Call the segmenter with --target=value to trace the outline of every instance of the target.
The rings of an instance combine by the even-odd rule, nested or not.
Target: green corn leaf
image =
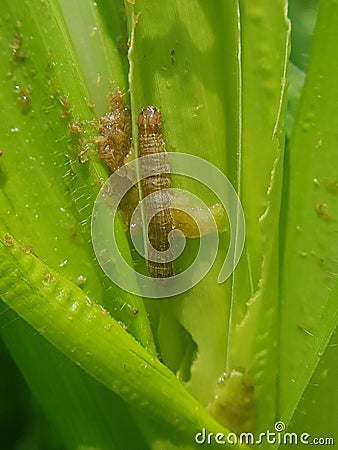
[[[337,67],[332,62],[332,55],[337,49],[337,31],[338,11],[336,2],[331,1],[327,2],[323,1],[320,5],[313,41],[313,47],[299,109],[288,149],[287,172],[289,182],[285,196],[283,222],[285,232],[281,294],[281,355],[280,378],[280,413],[285,420],[289,421],[306,386],[337,324],[338,313],[337,290],[337,230],[336,223],[338,210],[337,189],[337,168],[336,133],[329,118],[337,116]]]
[[[205,427],[212,432],[228,432],[222,429],[188,393],[174,375],[154,357],[149,354],[101,305],[96,304],[81,290],[44,264],[31,253],[27,251],[27,247],[17,244],[10,235],[6,234],[1,240],[0,290],[2,299],[14,310],[73,361],[89,373],[100,382],[119,395],[131,405],[156,421],[161,428],[170,428],[175,424],[174,431],[170,440],[178,446],[193,444],[194,435]]]

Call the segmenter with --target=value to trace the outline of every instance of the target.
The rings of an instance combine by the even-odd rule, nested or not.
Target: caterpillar
[[[163,252],[169,249],[168,235],[174,228],[174,222],[170,208],[170,195],[162,190],[171,188],[170,173],[170,168],[166,156],[166,149],[165,142],[162,135],[162,123],[161,114],[159,110],[153,106],[148,106],[140,112],[138,119],[138,135],[139,155],[140,157],[153,154],[157,154],[158,158],[151,160],[155,167],[153,167],[159,174],[142,179],[141,183],[142,195],[146,197],[151,194],[156,194],[154,201],[160,210],[150,221],[148,227],[148,237],[151,245],[159,252]],[[174,275],[174,261],[164,262],[153,261],[149,258],[147,262],[149,275],[154,278],[167,278]],[[145,162],[141,160],[141,173],[149,173],[148,167],[145,166]],[[147,211],[145,213],[147,217]]]
[[[125,160],[131,149],[131,122],[129,109],[125,106],[120,89],[116,89],[110,96],[110,110],[107,115],[99,119],[99,131],[100,135],[97,139],[98,151],[99,156],[112,173],[124,165]],[[167,173],[145,179],[141,183],[143,198],[154,192],[158,193],[157,200],[161,206],[161,211],[149,222],[149,240],[152,246],[161,253],[169,248],[168,234],[173,228],[173,221],[170,210],[170,199],[168,195],[161,192],[164,188],[170,188],[169,165],[163,159],[165,167],[161,164],[157,169],[164,169]],[[162,134],[161,114],[155,107],[149,106],[140,113],[138,121],[139,137],[139,146],[140,156],[158,153],[165,154],[166,150]],[[164,263],[147,260],[148,272],[152,278],[166,278],[174,275],[173,262]],[[137,188],[133,187],[125,196],[120,205],[126,223],[129,228],[131,215],[137,204],[138,200]]]

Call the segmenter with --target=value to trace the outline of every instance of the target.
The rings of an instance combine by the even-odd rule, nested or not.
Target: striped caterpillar
[[[151,160],[159,174],[142,179],[141,183],[142,195],[145,197],[156,192],[156,196],[153,201],[160,210],[149,222],[148,233],[150,243],[158,252],[163,252],[169,249],[168,235],[174,228],[174,223],[170,207],[170,195],[162,190],[171,188],[170,173],[170,168],[166,156],[166,149],[164,140],[162,136],[162,127],[161,114],[154,106],[149,106],[140,113],[138,120],[139,157],[156,154],[158,157]],[[166,278],[174,275],[174,266],[173,261],[163,262],[153,261],[149,258],[147,263],[149,274],[154,278]],[[141,166],[141,173],[149,173],[146,163],[142,159]]]

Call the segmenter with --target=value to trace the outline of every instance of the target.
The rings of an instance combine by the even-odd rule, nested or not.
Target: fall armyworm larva
[[[154,154],[162,155],[157,159],[152,160],[152,164],[156,164],[158,166],[153,168],[157,170],[159,174],[145,178],[141,182],[142,193],[143,197],[156,193],[156,204],[160,210],[150,221],[148,228],[148,236],[151,244],[158,252],[163,252],[169,249],[168,235],[174,228],[174,223],[170,208],[170,195],[162,190],[171,188],[170,173],[170,169],[166,156],[166,148],[162,133],[162,126],[161,113],[154,106],[149,106],[142,110],[138,118],[139,157]],[[166,278],[174,275],[174,266],[173,261],[165,262],[160,262],[148,260],[147,264],[149,273],[154,278]],[[141,165],[141,171],[148,173],[148,168]]]

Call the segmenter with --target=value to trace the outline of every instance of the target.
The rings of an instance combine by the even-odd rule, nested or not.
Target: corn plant
[[[7,448],[49,448],[113,450],[216,448],[226,441],[235,448],[250,448],[261,433],[275,433],[275,440],[262,437],[262,448],[277,448],[286,433],[310,433],[309,442],[316,436],[335,437],[336,372],[335,331],[338,314],[338,227],[338,135],[335,123],[338,112],[338,4],[332,0],[306,2],[285,0],[170,1],[136,0],[23,0],[3,0],[0,16],[1,59],[0,194],[0,330],[2,339],[47,418],[51,430],[45,435],[33,427],[19,446],[9,432]],[[137,118],[142,108],[152,104],[162,112],[164,138],[168,153],[184,153],[207,160],[227,177],[242,203],[246,225],[245,244],[239,263],[227,281],[217,282],[235,227],[220,228],[217,258],[204,278],[195,286],[170,298],[144,298],[119,287],[102,271],[92,246],[91,221],[95,199],[110,173],[98,154],[99,119],[109,111],[109,95],[118,89],[131,116],[131,143],[135,158],[138,154]],[[118,214],[114,231],[120,249],[130,267],[146,267],[132,245],[122,214]],[[210,208],[218,199],[200,184],[174,174],[172,183],[187,191],[193,190]],[[195,255],[199,239],[187,236],[185,252],[177,265],[183,270]],[[6,383],[6,359],[1,367],[2,384]],[[35,415],[26,403],[22,415]],[[3,393],[1,403],[13,401]]]

